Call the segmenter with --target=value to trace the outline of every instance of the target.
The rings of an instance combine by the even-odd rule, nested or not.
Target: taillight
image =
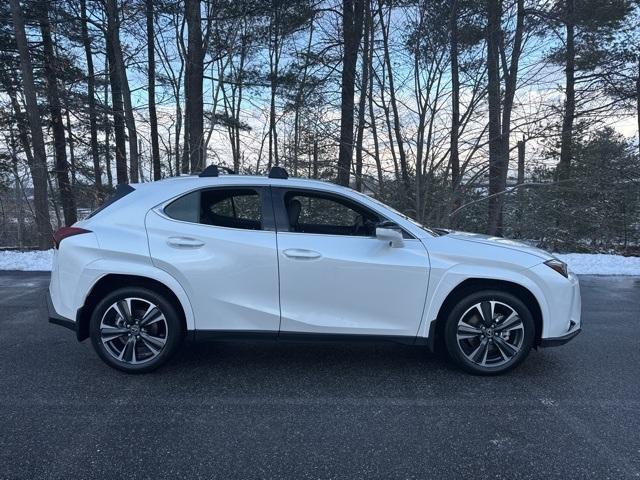
[[[77,227],[62,227],[56,231],[53,235],[54,244],[54,248],[58,249],[62,240],[69,237],[76,235],[87,233],[91,233],[92,231]]]

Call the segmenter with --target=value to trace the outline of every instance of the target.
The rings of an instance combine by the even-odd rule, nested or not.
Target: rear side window
[[[164,209],[165,214],[171,218],[182,221],[231,228],[258,230],[263,229],[262,208],[262,200],[259,192],[254,189],[227,189],[221,188],[198,191],[190,193],[174,201]]]
[[[115,193],[106,199],[106,201],[99,207],[95,210],[90,213],[86,218],[90,218],[94,216],[111,205],[124,197],[135,190],[131,185],[124,184],[117,185]]]

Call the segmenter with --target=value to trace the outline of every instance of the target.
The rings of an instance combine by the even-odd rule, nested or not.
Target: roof
[[[156,187],[161,188],[165,187],[194,188],[201,186],[243,185],[250,186],[276,186],[291,187],[312,188],[330,191],[353,192],[349,188],[340,186],[326,181],[303,178],[291,177],[287,179],[268,178],[264,176],[248,175],[224,174],[217,177],[201,177],[194,175],[183,175],[175,177],[169,177],[158,181],[145,183],[131,184],[137,189],[144,189]]]

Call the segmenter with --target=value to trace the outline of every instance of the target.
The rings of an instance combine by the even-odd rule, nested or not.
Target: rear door
[[[429,264],[427,252],[421,242],[405,232],[404,246],[396,249],[375,237],[375,225],[384,218],[357,202],[343,196],[302,189],[274,189],[274,207],[276,212],[278,229],[278,251],[280,266],[281,336],[293,333],[349,334],[414,337],[417,333],[424,305],[428,282]]]
[[[269,187],[209,187],[191,192],[167,204],[150,211],[146,218],[150,252],[154,265],[166,271],[179,281],[189,296],[195,316],[197,330],[232,331],[250,331],[277,334],[280,320],[276,236]]]

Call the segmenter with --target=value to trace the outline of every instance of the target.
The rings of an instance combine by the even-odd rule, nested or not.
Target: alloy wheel
[[[168,338],[168,326],[166,318],[158,306],[146,299],[129,297],[117,301],[107,308],[100,322],[100,339],[106,350],[116,361],[134,365],[147,363],[156,358],[163,350]]]
[[[458,322],[456,334],[457,344],[460,350],[469,361],[483,367],[500,367],[511,361],[522,349],[525,335],[524,324],[521,318],[515,309],[503,302],[486,300],[475,304],[464,312]]]

